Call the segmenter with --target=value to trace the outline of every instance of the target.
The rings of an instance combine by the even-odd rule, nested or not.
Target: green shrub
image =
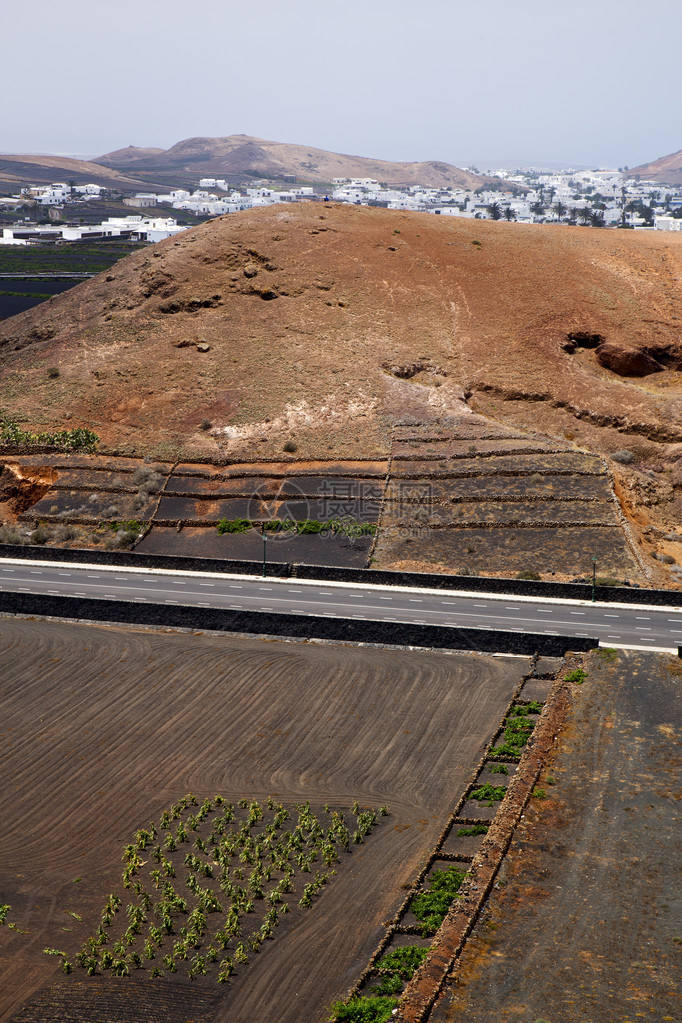
[[[347,1002],[337,1002],[332,1005],[330,1020],[334,1023],[383,1023],[391,1019],[392,1011],[398,1004],[398,997],[383,996],[375,997],[355,996]]]
[[[505,720],[503,738],[503,742],[491,750],[491,754],[499,756],[508,756],[519,757],[536,723],[526,714],[530,711],[530,704],[526,707],[514,707]]]
[[[251,528],[251,524],[250,520],[242,518],[232,520],[224,519],[219,522],[217,527],[219,534],[243,533],[247,531]]]
[[[17,545],[25,545],[27,541],[24,535],[14,526],[7,524],[0,526],[0,543],[3,543]]]
[[[68,451],[94,451],[99,441],[98,436],[87,428],[78,428],[53,432],[41,432],[35,434],[23,429],[5,413],[0,412],[0,444],[55,447]]]
[[[417,893],[410,902],[409,908],[422,925],[422,935],[427,936],[433,934],[442,923],[455,896],[459,890],[466,874],[453,866],[442,870],[438,869],[433,872],[428,880],[429,890]]]
[[[494,786],[487,782],[471,793],[470,798],[491,807],[495,801],[501,801],[504,797],[507,789],[503,786]]]
[[[470,837],[485,834],[488,832],[488,826],[483,824],[475,824],[475,825],[459,828],[456,833],[456,837]]]
[[[582,669],[579,668],[572,671],[566,675],[564,680],[568,682],[572,682],[578,684],[582,684],[587,676],[587,673]]]
[[[297,531],[298,535],[318,534],[325,530],[326,530],[326,524],[317,520],[305,520],[297,524]]]
[[[387,954],[380,959],[375,968],[377,972],[384,974],[397,975],[403,980],[409,980],[428,954],[428,949],[417,946],[407,946],[397,948]]]

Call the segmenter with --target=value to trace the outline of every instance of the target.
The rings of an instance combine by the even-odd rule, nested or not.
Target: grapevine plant
[[[173,972],[191,979],[208,974],[223,984],[258,951],[265,941],[271,940],[282,917],[298,907],[308,909],[336,873],[335,865],[368,835],[386,809],[361,809],[356,802],[350,813],[327,807],[317,815],[307,802],[288,808],[270,798],[264,804],[244,798],[234,805],[219,795],[202,801],[190,793],[161,814],[160,820],[138,830],[123,850],[121,889],[108,895],[102,909],[98,927],[75,955],[75,965],[90,975],[104,973],[125,977],[135,970],[147,969],[154,978]],[[62,955],[65,973],[73,968],[63,952],[48,950]]]

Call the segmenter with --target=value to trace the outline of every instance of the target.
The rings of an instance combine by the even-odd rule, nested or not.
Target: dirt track
[[[540,785],[548,798],[532,800],[517,834],[498,884],[466,948],[456,978],[430,1017],[432,1023],[541,1023],[634,1023],[637,1018],[671,1022],[680,1019],[679,947],[682,936],[679,890],[679,837],[678,818],[680,751],[680,662],[654,655],[630,652],[613,663],[593,657],[587,681],[576,691],[573,708],[556,756],[543,773]]]
[[[470,655],[444,655],[263,641],[5,619],[0,621],[2,723],[0,745],[5,793],[12,811],[5,819],[0,887],[0,902],[10,903],[18,931],[0,930],[0,1020],[60,1021],[218,1020],[224,1023],[313,1021],[354,982],[383,933],[381,925],[405,898],[403,889],[427,854],[506,707],[525,667],[523,660]],[[92,930],[107,893],[120,883],[120,851],[134,832],[187,791],[209,796],[304,799],[341,804],[388,804],[392,814],[350,858],[311,909],[287,926],[229,986],[225,994],[202,981],[180,984],[170,978],[142,983],[139,973],[121,981],[61,975],[56,960],[41,953],[46,946],[74,951]]]

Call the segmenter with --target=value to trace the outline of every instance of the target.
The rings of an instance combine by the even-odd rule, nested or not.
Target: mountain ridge
[[[185,139],[162,151],[132,147],[103,155],[94,161],[106,167],[121,170],[135,167],[139,172],[152,173],[180,169],[205,176],[256,175],[266,178],[296,178],[312,182],[329,183],[333,178],[370,177],[390,185],[421,184],[434,187],[477,188],[486,181],[485,177],[437,160],[407,162],[389,161],[333,152],[313,147],[267,140],[254,136],[241,134],[222,137],[197,136]]]
[[[682,185],[682,149],[674,153],[661,157],[646,164],[628,169],[627,174],[629,178],[639,177],[645,180],[652,180],[676,186]]]

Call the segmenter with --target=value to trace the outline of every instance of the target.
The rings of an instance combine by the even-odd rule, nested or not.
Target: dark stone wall
[[[0,592],[0,612],[103,622],[110,622],[276,636],[284,638],[311,638],[363,643],[532,655],[563,656],[567,650],[584,651],[597,646],[596,639],[457,628],[260,612],[235,611],[163,604],[142,604],[125,601]]]
[[[252,561],[213,559],[145,554],[132,551],[61,548],[31,545],[18,545],[0,544],[0,558],[10,558],[67,562],[142,568],[160,568],[173,571],[215,572],[234,573],[248,575],[262,575],[263,569],[262,561]],[[266,574],[271,577],[290,577],[292,569],[290,564],[269,562],[266,566]]]
[[[460,576],[318,566],[297,564],[292,567],[292,574],[295,578],[350,582],[364,584],[386,585],[507,594],[511,595],[578,600],[592,600],[592,584],[550,582],[471,576]],[[674,590],[659,590],[629,587],[611,587],[597,586],[595,592],[596,600],[603,602],[682,606],[682,592]]]

